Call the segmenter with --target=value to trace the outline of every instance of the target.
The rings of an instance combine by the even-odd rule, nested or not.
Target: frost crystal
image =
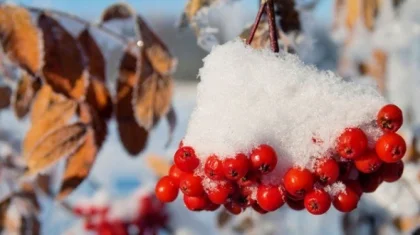
[[[308,167],[311,159],[323,157],[334,147],[336,138],[347,127],[361,127],[372,140],[377,137],[376,129],[367,127],[376,116],[377,111],[385,104],[385,100],[373,86],[352,81],[345,81],[331,72],[319,71],[315,68],[304,64],[296,56],[282,53],[276,55],[268,50],[256,50],[238,40],[214,48],[204,60],[204,65],[199,74],[201,80],[197,89],[197,105],[191,116],[184,143],[195,148],[197,154],[203,161],[211,154],[217,154],[221,159],[234,156],[238,152],[249,154],[252,149],[261,144],[268,144],[274,147],[279,157],[279,164],[273,174],[277,176],[293,165]],[[313,136],[322,141],[314,143]],[[274,181],[269,176],[266,181]]]

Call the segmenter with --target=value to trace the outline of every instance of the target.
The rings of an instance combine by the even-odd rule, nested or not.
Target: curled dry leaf
[[[141,61],[139,78],[134,91],[133,104],[136,118],[140,125],[149,130],[155,125],[160,118],[167,114],[171,105],[171,101],[173,93],[173,79],[169,76],[162,76],[154,70],[147,56],[143,50]]]
[[[172,56],[167,47],[163,42],[151,29],[141,17],[137,15],[136,24],[137,22],[138,32],[140,33],[143,44],[142,51],[143,49],[149,61],[155,71],[161,75],[167,75],[172,74],[175,68],[177,63],[176,59]]]
[[[37,196],[35,192],[35,189],[33,185],[29,183],[23,183],[21,186],[21,190],[14,195],[20,199],[17,204],[19,204],[18,207],[21,208],[26,211],[31,212],[34,214],[38,214],[40,211],[40,204],[39,204]],[[41,177],[39,175],[37,178]]]
[[[9,198],[4,199],[1,201],[0,202],[0,233],[1,233],[5,226],[6,219],[7,215],[6,214],[9,207],[11,203],[11,197],[7,197]]]
[[[38,144],[43,137],[49,132],[62,127],[67,124],[70,118],[74,116],[76,109],[76,102],[69,100],[63,100],[65,101],[55,103],[50,106],[43,114],[42,118],[36,119],[36,121],[33,121],[31,126],[23,140],[22,149],[22,154],[25,159],[29,157],[29,153],[33,150],[34,146]]]
[[[115,108],[116,119],[117,121],[120,139],[127,152],[132,155],[136,155],[142,151],[146,145],[148,137],[148,133],[147,130],[139,126],[135,118],[132,103],[134,86],[138,80],[136,71],[137,65],[137,58],[130,53],[126,52],[121,60],[119,77],[117,81],[117,94]]]
[[[45,64],[43,68],[43,72],[46,83],[50,85],[54,91],[63,94],[68,97],[78,100],[84,99],[88,82],[88,74],[85,68],[86,64],[79,44],[77,40],[73,38],[71,34],[64,29],[56,20],[44,13],[42,13],[38,19],[38,25],[43,32],[44,46],[45,51],[44,56],[44,60]]]
[[[106,8],[102,14],[101,19],[102,22],[105,22],[116,19],[126,19],[131,17],[135,14],[130,6],[126,4],[122,3],[116,3]]]
[[[30,109],[30,118],[32,122],[35,122],[40,119],[49,107],[51,103],[52,97],[54,95],[51,87],[45,84],[41,86],[41,87],[35,96],[31,106]]]
[[[11,101],[12,91],[10,87],[6,86],[0,86],[0,109],[3,109],[9,107]]]
[[[88,125],[92,126],[95,138],[95,142],[98,150],[102,147],[104,141],[105,141],[107,134],[107,124],[105,119],[101,116],[98,113],[94,107],[87,103],[80,103],[78,108],[78,112],[79,120],[84,123]]]
[[[97,146],[95,142],[95,136],[93,128],[89,128],[86,135],[86,139],[84,142],[67,160],[64,173],[62,177],[62,183],[58,194],[55,199],[62,200],[67,196],[80,185],[87,176],[88,176],[96,158],[97,152],[98,151]]]
[[[37,186],[41,191],[47,195],[51,195],[52,194],[51,189],[52,179],[51,174],[41,174],[37,176],[36,182]]]
[[[95,79],[91,79],[87,92],[86,98],[86,102],[93,106],[101,117],[107,120],[111,118],[113,111],[113,103],[111,95],[105,83],[101,81]]]
[[[300,31],[301,29],[299,14],[295,7],[295,0],[275,0],[274,2],[276,11],[275,14],[279,16],[279,25],[283,32],[287,33],[293,31]]]
[[[83,123],[79,122],[74,124],[63,127],[51,132],[39,141],[39,142],[33,149],[28,156],[27,161],[28,170],[26,175],[31,175],[36,174],[41,171],[55,163],[62,158],[70,155],[74,153],[85,141],[88,130],[88,126]]]
[[[16,117],[20,119],[26,116],[30,109],[33,100],[36,93],[41,87],[41,82],[39,78],[34,78],[27,73],[22,70],[22,75],[19,81],[16,89],[14,93],[12,98],[14,111]]]
[[[84,52],[84,53],[88,60],[88,70],[90,74],[91,78],[97,79],[101,81],[105,81],[105,60],[100,48],[99,47],[95,40],[92,36],[89,31],[89,29],[85,28],[79,35],[77,39],[81,46]]]
[[[37,235],[41,234],[41,226],[40,222],[36,216],[34,215],[30,215],[32,216],[23,216],[21,217],[20,226],[20,234],[26,234]]]
[[[183,13],[180,25],[180,27],[184,27],[193,22],[194,18],[200,9],[202,9],[202,8],[210,5],[219,0],[189,0],[184,10],[184,13]]]
[[[24,8],[17,6],[2,4],[0,7],[0,38],[3,48],[10,60],[19,65],[33,75],[37,74],[42,65],[42,45],[40,33],[37,28],[32,22],[30,13]]]
[[[154,172],[158,177],[162,177],[168,174],[169,170],[171,166],[169,162],[161,156],[153,154],[151,155],[149,155],[146,160],[148,165]]]
[[[260,22],[254,35],[254,37],[251,44],[252,47],[258,49],[262,48],[266,48],[270,46],[269,35],[269,27],[267,21],[262,21],[264,22]],[[252,26],[253,25],[251,25],[242,32],[240,36],[243,40],[247,40],[251,32]]]

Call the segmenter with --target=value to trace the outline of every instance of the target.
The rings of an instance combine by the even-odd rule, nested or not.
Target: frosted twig
[[[249,36],[246,42],[246,44],[250,45],[251,44],[254,37],[255,33],[257,29],[263,13],[265,9],[266,5],[266,1],[263,1],[261,5],[257,14],[255,21],[253,25]]]
[[[278,37],[276,23],[275,21],[274,6],[273,0],[268,0],[266,6],[266,11],[268,18],[269,29],[270,37],[270,41],[272,51],[278,53],[279,51]]]
[[[110,36],[114,39],[122,43],[123,44],[131,43],[132,40],[129,39],[124,36],[117,33],[105,27],[101,24],[93,24],[90,22],[78,16],[65,12],[59,10],[51,9],[46,9],[35,7],[30,6],[26,6],[24,7],[30,11],[40,13],[44,12],[48,12],[54,14],[65,17],[84,25],[87,27],[94,27]]]

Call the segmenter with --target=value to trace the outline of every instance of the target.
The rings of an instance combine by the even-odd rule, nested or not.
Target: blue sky
[[[118,2],[126,2],[136,9],[140,14],[145,15],[152,14],[179,15],[182,11],[187,1],[188,0],[127,0],[123,1],[113,0],[13,0],[11,1],[25,5],[50,8],[66,11],[92,20],[98,19],[103,9],[112,4]],[[331,6],[332,0],[319,0],[320,2],[317,12],[317,17],[327,21],[330,16]],[[241,0],[248,11],[252,14],[257,11],[257,0]]]

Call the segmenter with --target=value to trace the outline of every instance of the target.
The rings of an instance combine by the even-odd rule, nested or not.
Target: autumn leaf
[[[84,52],[84,53],[88,59],[88,70],[92,78],[97,79],[101,81],[105,81],[105,60],[101,51],[101,50],[95,40],[92,36],[89,31],[89,29],[85,28],[79,35],[77,39],[79,42]]]
[[[258,49],[266,48],[270,45],[269,32],[269,28],[268,24],[265,20],[264,22],[260,22],[255,32],[254,37],[251,43],[251,47]],[[252,25],[251,25],[242,32],[240,36],[244,41],[246,41],[251,33]]]
[[[141,17],[137,16],[137,21],[138,32],[140,32],[141,38],[143,42],[142,50],[144,50],[147,57],[154,70],[158,73],[163,76],[172,74],[175,69],[177,62],[177,60],[172,56],[167,47],[159,37],[155,34]]]
[[[32,122],[35,122],[40,119],[49,107],[52,99],[53,93],[51,87],[45,84],[44,83],[35,96],[31,106],[30,109],[30,118]]]
[[[27,161],[26,159],[28,170],[26,175],[33,175],[55,163],[62,158],[68,156],[72,154],[82,145],[86,138],[88,130],[88,126],[83,123],[79,122],[74,124],[63,127],[51,132],[41,139],[37,145],[33,149],[28,156]]]
[[[301,25],[299,16],[299,12],[296,10],[295,5],[295,1],[293,0],[276,0],[274,1],[276,12],[275,10],[275,14],[279,16],[279,24],[282,31],[286,33],[293,31],[300,31],[301,29]]]
[[[137,58],[126,51],[121,61],[120,68],[120,73],[117,82],[117,93],[115,107],[115,112],[120,138],[123,145],[129,154],[136,155],[142,151],[146,145],[148,137],[148,131],[140,126],[138,124],[135,118],[132,103],[134,86],[138,80],[136,71],[137,67]]]
[[[6,214],[9,207],[11,203],[11,197],[7,197],[9,198],[4,199],[1,201],[0,202],[0,233],[1,233],[5,226],[6,218]]]
[[[40,88],[41,84],[40,80],[31,76],[27,72],[22,71],[22,75],[18,83],[15,91],[12,98],[14,111],[16,117],[20,119],[26,116],[30,109],[33,100],[36,93]]]
[[[84,99],[89,80],[87,71],[85,70],[86,64],[79,44],[77,40],[73,38],[71,34],[64,29],[56,20],[44,13],[42,13],[38,19],[38,25],[43,32],[44,46],[45,51],[44,56],[45,65],[42,69],[46,83],[50,85],[54,91],[63,94],[68,97],[78,100]]]
[[[0,109],[3,109],[9,107],[11,100],[12,90],[7,86],[0,86]]]
[[[33,122],[25,137],[23,141],[22,148],[22,154],[24,158],[27,158],[34,147],[48,132],[64,126],[74,115],[76,110],[76,103],[71,100],[67,100],[55,103],[48,108],[44,113],[43,118],[40,118]]]
[[[41,68],[42,64],[42,48],[41,35],[37,28],[32,22],[30,13],[24,8],[17,6],[2,4],[0,7],[0,38],[3,48],[10,60],[23,68],[33,75],[37,74]]]
[[[98,149],[99,150],[103,144],[106,138],[107,134],[107,125],[106,120],[103,119],[98,113],[96,109],[89,104],[87,103],[81,103],[80,102],[78,111],[79,119],[80,121],[88,125],[91,125],[93,129],[95,138],[95,142]]]
[[[41,231],[41,226],[40,222],[36,216],[35,215],[31,215],[27,216],[22,215],[20,223],[20,234],[24,234],[39,235]]]
[[[104,82],[94,79],[92,79],[90,83],[87,91],[86,102],[93,106],[100,116],[106,120],[110,119],[112,115],[113,111],[113,103],[111,95],[109,91]]]
[[[226,226],[232,218],[232,215],[225,209],[224,209],[220,211],[217,216],[217,222],[218,228],[222,228]]]
[[[171,105],[171,101],[173,93],[173,79],[169,76],[162,76],[154,70],[148,58],[148,56],[142,53],[139,78],[134,91],[133,104],[136,118],[140,125],[149,130],[153,127],[160,118],[167,114]]]
[[[35,214],[37,214],[40,210],[40,205],[38,201],[34,186],[32,184],[28,183],[23,183],[21,186],[21,190],[16,193],[15,192],[15,196],[21,199],[23,199],[19,200],[25,204],[21,206]]]
[[[116,3],[106,8],[102,14],[101,19],[102,22],[105,22],[116,19],[126,19],[131,17],[135,14],[129,5],[128,5],[124,3]]]
[[[186,5],[182,17],[180,25],[180,27],[184,27],[193,22],[194,18],[198,12],[198,11],[204,7],[210,6],[210,5],[219,0],[189,0]]]
[[[41,189],[41,191],[47,195],[51,195],[51,188],[52,178],[50,174],[42,174],[38,175],[36,180],[36,184],[39,189]]]
[[[154,155],[150,155],[146,158],[148,166],[151,168],[158,177],[162,177],[168,174],[169,170],[171,166],[169,162],[167,160],[160,156],[153,154]]]

